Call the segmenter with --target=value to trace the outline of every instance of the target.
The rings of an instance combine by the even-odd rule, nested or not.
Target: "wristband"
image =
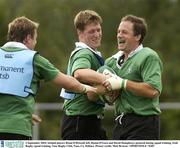
[[[121,84],[121,88],[126,89],[126,87],[127,79],[123,79]]]

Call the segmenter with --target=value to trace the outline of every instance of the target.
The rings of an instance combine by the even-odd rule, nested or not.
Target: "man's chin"
[[[97,44],[93,46],[93,49],[98,49],[100,46],[100,44]]]

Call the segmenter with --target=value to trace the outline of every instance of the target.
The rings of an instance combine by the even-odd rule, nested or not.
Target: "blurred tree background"
[[[179,17],[180,11],[180,1],[176,0],[27,0],[0,0],[0,44],[3,45],[6,41],[6,36],[8,23],[18,16],[25,16],[41,24],[38,31],[38,42],[36,49],[40,54],[48,59],[63,72],[66,72],[66,69],[69,55],[74,48],[74,42],[78,40],[73,25],[73,18],[80,10],[89,9],[97,11],[103,17],[103,23],[102,27],[103,31],[102,47],[98,50],[102,51],[104,58],[106,58],[117,52],[116,45],[116,33],[121,17],[127,14],[133,14],[145,18],[149,27],[147,35],[144,42],[144,46],[149,46],[158,52],[164,64],[163,81],[163,91],[160,100],[162,102],[178,102],[180,98],[180,68],[178,68],[180,51],[179,47],[180,33],[180,21]],[[180,139],[180,118],[178,118],[180,114],[180,110],[163,110],[161,116],[161,139],[164,140]],[[40,113],[44,121],[40,125],[40,139],[46,139],[53,140],[60,139],[59,130],[61,115],[61,111],[44,111]],[[60,89],[49,83],[40,87],[38,95],[36,99],[39,102],[59,103],[63,101],[59,96]],[[111,139],[111,133],[114,122],[114,115],[113,111],[106,111],[105,115],[104,124],[105,127],[108,131],[109,138]]]

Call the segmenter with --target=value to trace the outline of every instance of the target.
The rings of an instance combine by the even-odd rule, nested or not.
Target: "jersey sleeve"
[[[154,55],[151,55],[147,57],[144,63],[141,68],[141,73],[143,80],[143,81],[147,83],[156,89],[160,92],[162,91],[162,84],[161,79],[162,81],[161,75],[162,77],[162,63],[161,61],[158,57]]]
[[[91,59],[92,61],[91,55],[88,51],[87,53],[87,50],[82,50],[78,52],[77,51],[76,56],[75,54],[72,62],[73,63],[72,65],[71,74],[72,76],[74,72],[78,69],[90,69],[91,67],[91,62],[92,64]]]
[[[47,81],[53,80],[59,73],[60,71],[51,63],[45,58],[43,57],[38,54],[36,54],[34,58],[34,62],[35,74],[39,79]]]

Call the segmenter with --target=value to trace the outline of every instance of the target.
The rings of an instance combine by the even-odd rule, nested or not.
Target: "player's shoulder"
[[[73,57],[76,57],[74,58],[79,57],[86,57],[93,56],[94,55],[92,51],[91,51],[87,48],[83,48],[79,50],[75,53],[74,53]]]
[[[147,47],[144,47],[141,53],[145,55],[149,56],[153,55],[151,56],[158,56],[157,52],[151,48]]]
[[[49,64],[50,62],[48,59],[42,56],[38,53],[36,53],[34,57],[33,63],[36,65],[40,65]]]

